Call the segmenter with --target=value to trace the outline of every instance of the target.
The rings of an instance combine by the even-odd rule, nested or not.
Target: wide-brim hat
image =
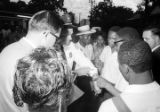
[[[77,28],[77,26],[76,26],[71,23],[65,23],[64,26],[66,26],[70,28]]]
[[[96,32],[96,30],[92,29],[90,29],[89,25],[83,25],[85,26],[78,27],[78,33],[76,34],[77,36],[81,35],[92,34]]]

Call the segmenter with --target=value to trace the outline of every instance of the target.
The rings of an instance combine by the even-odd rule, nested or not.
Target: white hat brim
[[[76,34],[77,36],[81,35],[92,34],[96,32],[96,30],[88,30],[90,31],[81,32]]]

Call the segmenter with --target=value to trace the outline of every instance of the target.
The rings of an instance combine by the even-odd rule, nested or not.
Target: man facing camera
[[[33,15],[33,16],[29,21],[27,34],[26,36],[21,38],[18,42],[13,43],[9,45],[3,49],[0,55],[0,112],[19,112],[23,111],[24,112],[26,110],[23,108],[18,108],[14,103],[12,94],[13,80],[13,79],[15,72],[17,61],[21,58],[29,54],[32,50],[41,46],[48,48],[53,46],[56,40],[56,39],[60,32],[60,30],[62,23],[60,18],[56,13],[44,10],[44,11],[37,12],[37,13]]]
[[[137,40],[131,40],[133,41],[124,42],[120,47],[118,54],[119,67],[120,71],[124,77],[129,83],[129,86],[119,95],[103,102],[99,108],[99,112],[107,112],[105,111],[112,112],[156,112],[160,110],[160,95],[159,97],[160,91],[160,85],[152,79],[152,71],[151,73],[152,68],[151,63],[152,65],[152,59],[151,50],[148,44],[143,41]],[[106,81],[107,80],[100,79],[98,80],[102,82],[100,83],[99,81],[99,86],[103,88],[109,89],[110,87]]]

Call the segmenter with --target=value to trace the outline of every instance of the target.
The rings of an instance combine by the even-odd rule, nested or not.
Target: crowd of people
[[[128,26],[124,27],[116,26],[112,26],[109,30],[104,32],[100,27],[94,27],[92,28],[88,25],[83,25],[78,27],[73,25],[71,21],[63,21],[57,13],[45,10],[38,12],[32,16],[28,23],[28,27],[27,34],[17,41],[5,47],[0,54],[0,112],[159,112],[160,110],[160,64],[160,25],[151,25],[145,28],[141,34],[134,28]],[[78,38],[76,42],[74,41],[75,37]]]

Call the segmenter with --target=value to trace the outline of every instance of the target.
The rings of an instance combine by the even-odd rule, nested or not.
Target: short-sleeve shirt
[[[102,52],[101,56],[100,54],[100,59],[103,63],[104,61],[104,65],[102,69],[101,76],[112,83],[115,84],[115,89],[116,87],[119,91],[123,91],[128,85],[128,83],[124,78],[119,69],[118,61],[117,56],[118,58],[118,53],[116,52],[112,52],[110,47],[108,46],[106,46]]]
[[[152,82],[152,83],[140,85],[129,85],[120,95],[123,100],[132,112],[160,112],[160,85],[156,82]],[[98,112],[118,112],[118,111],[111,99],[104,101],[101,105]]]

